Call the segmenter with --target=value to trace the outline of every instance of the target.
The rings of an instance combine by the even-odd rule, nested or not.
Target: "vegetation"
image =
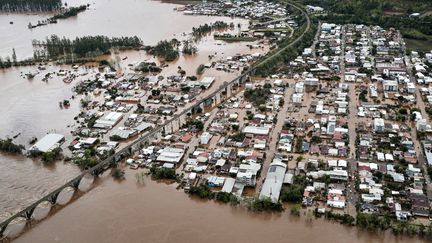
[[[260,87],[253,89],[246,90],[244,93],[244,96],[247,101],[252,102],[255,106],[259,107],[258,106],[265,104],[269,97],[271,93],[270,90],[271,86],[267,85],[264,85],[264,87]]]
[[[257,40],[257,38],[249,36],[231,36],[215,35],[214,38],[215,40],[219,40],[224,41],[229,43],[236,42],[252,42]]]
[[[301,26],[293,35],[291,38],[287,38],[282,41],[278,44],[278,48],[271,51],[265,56],[270,58],[263,59],[263,61],[256,64],[255,74],[261,76],[267,76],[274,72],[278,69],[280,64],[289,62],[296,58],[300,54],[303,49],[312,45],[317,28],[317,20],[311,16],[311,24],[310,29],[305,32],[303,36],[299,41],[295,42],[302,34],[306,29],[306,25],[304,22]]]
[[[369,101],[367,99],[368,90],[367,92],[367,90],[363,90],[359,95],[359,97],[360,101],[365,102]]]
[[[77,37],[76,39],[72,40],[65,38],[66,37],[61,38],[55,35],[52,35],[44,41],[33,41],[33,45],[40,48],[35,50],[34,55],[37,58],[45,57],[46,58],[55,58],[74,54],[79,57],[97,56],[106,53],[108,53],[111,48],[137,48],[142,46],[142,40],[136,36],[130,37],[111,38],[104,36],[91,36]]]
[[[57,148],[56,148],[51,151],[46,152],[41,154],[41,160],[46,164],[50,164],[58,160],[61,160],[63,157],[62,153],[62,149],[59,147]]]
[[[86,10],[88,6],[89,5],[83,5],[76,7],[72,7],[68,8],[63,12],[55,15],[51,18],[50,19],[50,20],[65,19],[70,17],[77,16],[77,14]]]
[[[186,40],[184,41],[183,42],[182,53],[187,55],[191,55],[196,54],[198,50],[196,46],[191,43],[193,42]]]
[[[205,69],[205,65],[204,64],[200,64],[198,68],[197,69],[196,74],[197,72],[197,76],[198,75],[204,74],[203,73]]]
[[[300,214],[301,206],[298,204],[293,205],[290,209],[290,214],[296,216],[300,216]]]
[[[61,8],[61,0],[0,0],[0,11],[13,12],[20,12],[41,11],[53,11],[57,10]]]
[[[286,186],[283,187],[281,191],[280,198],[283,202],[299,203],[302,201],[303,195],[304,190],[306,186],[306,179],[305,177],[295,176],[294,179],[293,184]]]
[[[23,145],[18,145],[14,143],[12,139],[8,138],[9,139],[0,139],[0,151],[9,153],[14,154],[22,154],[22,151],[25,149]]]
[[[178,58],[179,57],[179,53],[177,49],[178,45],[178,41],[176,39],[171,39],[173,40],[169,41],[166,40],[158,42],[156,46],[152,47],[147,47],[147,51],[151,54],[162,58],[166,61],[172,61]]]
[[[192,128],[194,128],[200,131],[204,129],[204,123],[202,121],[190,119],[186,122],[185,127]]]
[[[125,172],[119,168],[115,168],[112,173],[112,177],[115,179],[120,180],[125,179]]]
[[[194,186],[190,188],[189,193],[189,194],[198,196],[199,197],[205,199],[212,199],[214,196],[213,192],[210,189],[207,185],[201,185],[199,186]]]
[[[162,71],[162,69],[161,68],[157,66],[155,62],[141,62],[133,69],[136,71],[141,71],[146,73],[149,72],[156,72],[158,73]]]
[[[349,214],[343,213],[345,214],[334,213],[330,212],[326,212],[325,216],[326,216],[327,219],[334,220],[340,222],[341,224],[350,225],[354,224],[355,220],[355,218]]]
[[[228,23],[221,21],[216,21],[216,22],[209,24],[200,25],[200,26],[195,28],[194,26],[192,29],[192,34],[195,39],[197,39],[201,38],[211,32],[215,30],[220,30],[225,29],[229,27]]]
[[[274,203],[270,198],[266,198],[258,199],[260,198],[255,198],[251,203],[248,208],[254,211],[270,211],[281,212],[285,210],[280,202]]]
[[[243,142],[246,136],[246,134],[242,132],[237,132],[239,133],[234,134],[228,137],[231,139],[236,142]]]
[[[400,29],[404,37],[416,39],[431,39],[432,31],[429,27],[432,21],[432,15],[425,15],[418,17],[408,16],[413,13],[425,13],[432,10],[432,2],[427,0],[419,0],[414,3],[409,0],[401,0],[397,1],[391,0],[349,0],[345,1],[329,0],[302,0],[302,4],[318,5],[324,7],[328,13],[319,17],[323,20],[338,23],[348,23],[374,25],[378,25],[385,28],[392,28]]]
[[[79,157],[76,157],[72,159],[75,164],[83,170],[91,168],[98,164],[100,162],[98,158],[96,156],[96,152],[94,148],[90,148],[85,150],[83,156]]]
[[[225,203],[229,203],[233,205],[235,205],[239,203],[239,201],[237,197],[231,193],[223,192],[218,192],[217,194],[216,192],[215,200],[221,202]]]
[[[178,177],[177,176],[174,169],[159,167],[154,166],[150,168],[150,173],[154,179],[165,179],[174,180]]]
[[[111,141],[120,141],[123,139],[118,135],[113,135],[109,137]]]
[[[37,21],[39,22],[35,25],[34,25],[31,23],[29,23],[28,27],[31,28],[35,28],[39,26],[43,26],[52,23],[57,23],[57,20],[60,19],[64,19],[79,15],[77,14],[84,11],[87,9],[88,5],[80,5],[82,6],[66,8],[59,13],[43,21]]]
[[[376,214],[375,214],[358,213],[357,215],[356,222],[357,220],[357,225],[363,228],[370,229],[370,230],[377,229],[385,230],[389,228],[391,219],[388,217],[384,216],[380,216]]]

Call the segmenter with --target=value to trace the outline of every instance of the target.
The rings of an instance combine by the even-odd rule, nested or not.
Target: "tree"
[[[302,201],[304,189],[305,188],[301,185],[297,185],[293,184],[282,188],[280,199],[285,202],[300,203]]]
[[[198,186],[194,186],[190,188],[189,193],[189,194],[194,195],[196,195],[200,197],[200,198],[204,198],[209,199],[213,198],[213,193],[207,185],[202,185]]]
[[[292,215],[296,216],[300,216],[300,214],[301,206],[298,204],[293,205],[290,209],[291,216]]]
[[[13,47],[12,60],[15,65],[17,62],[17,58],[16,53],[14,48]]]
[[[183,46],[182,50],[183,54],[190,55],[196,54],[198,50],[197,47],[192,44],[191,41],[187,40],[183,41]]]
[[[123,139],[118,135],[112,135],[111,137],[110,135],[110,140],[113,141],[119,141]]]
[[[12,139],[9,138],[4,140],[2,139],[0,139],[0,151],[9,153],[14,154],[22,154],[22,150],[24,150],[25,149],[23,145],[18,145],[14,143]]]
[[[152,166],[150,169],[150,172],[153,178],[158,179],[165,179],[174,180],[178,177],[177,176],[174,169],[167,168],[161,167]]]
[[[114,179],[121,180],[125,179],[125,172],[119,168],[115,168],[112,173],[112,176]]]
[[[260,198],[255,198],[251,203],[249,207],[251,210],[256,211],[273,211],[280,212],[284,210],[282,204],[279,202],[274,202],[268,197],[264,197],[266,198],[258,199]]]

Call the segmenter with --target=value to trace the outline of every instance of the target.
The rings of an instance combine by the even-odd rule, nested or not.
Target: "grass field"
[[[408,49],[411,50],[426,51],[428,52],[432,50],[432,40],[421,40],[405,38],[406,44]]]

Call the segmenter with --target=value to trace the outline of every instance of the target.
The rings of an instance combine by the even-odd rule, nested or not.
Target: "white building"
[[[270,198],[274,203],[278,202],[280,193],[284,179],[287,165],[283,163],[279,160],[278,159],[274,159],[272,163],[271,163],[264,183],[261,190],[259,198]]]
[[[268,135],[270,131],[270,128],[268,127],[264,127],[250,126],[246,126],[243,130],[244,133],[247,133],[257,135]]]
[[[387,80],[383,82],[383,85],[384,91],[389,92],[394,92],[398,90],[398,85],[397,81],[391,80]]]
[[[30,148],[30,151],[42,152],[45,153],[51,151],[56,148],[60,147],[61,143],[63,143],[65,139],[65,137],[63,135],[59,134],[48,134],[40,140]]]
[[[380,118],[375,118],[374,121],[374,131],[377,132],[384,132],[384,125],[385,127],[384,119]]]
[[[160,153],[156,160],[159,162],[164,162],[177,164],[178,163],[181,161],[184,155],[184,150],[182,149],[171,147],[165,147]]]

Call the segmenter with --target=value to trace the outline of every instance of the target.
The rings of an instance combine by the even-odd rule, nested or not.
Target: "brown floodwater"
[[[305,216],[299,218],[292,216],[287,212],[278,214],[258,213],[251,212],[241,207],[233,207],[217,203],[190,198],[183,192],[175,189],[175,184],[170,185],[155,182],[146,177],[143,183],[138,183],[132,171],[128,171],[125,181],[119,183],[108,177],[104,178],[97,187],[44,221],[35,226],[16,240],[16,242],[127,242],[261,242],[397,242],[424,242],[418,238],[396,237],[389,233],[373,233],[360,230],[354,227],[347,227],[321,219],[306,223]]]
[[[83,0],[73,1],[69,0],[70,4],[77,5],[80,3],[91,3],[90,8],[74,17],[59,21],[59,23],[39,27],[32,29],[28,29],[29,22],[35,24],[39,20],[43,20],[49,17],[49,14],[0,14],[0,57],[12,56],[12,48],[15,48],[18,59],[20,59],[33,56],[32,40],[43,40],[48,36],[54,34],[61,37],[74,38],[78,36],[95,35],[104,35],[112,37],[127,36],[131,36],[136,35],[141,38],[146,45],[153,45],[161,40],[181,37],[181,33],[190,32],[194,26],[195,28],[201,24],[213,22],[217,20],[230,21],[232,19],[227,17],[205,16],[188,16],[173,10],[180,5],[169,3],[162,3],[158,1],[146,0],[97,0],[87,1]],[[13,20],[13,24],[8,23]]]
[[[60,21],[56,24],[40,27],[30,30],[26,27],[29,21],[34,23],[40,19],[44,19],[49,15],[43,14],[0,14],[0,51],[0,56],[8,55],[14,47],[19,58],[30,56],[32,51],[31,39],[42,39],[51,34],[72,37],[76,36],[102,34],[111,36],[132,35],[139,35],[146,44],[153,44],[162,39],[172,38],[185,39],[183,32],[191,32],[192,27],[220,20],[247,25],[247,20],[220,17],[188,16],[172,10],[179,5],[147,0],[94,0],[91,5],[90,10],[80,13],[78,17]],[[88,76],[82,76],[70,84],[65,84],[60,76],[54,75],[46,82],[41,81],[45,74],[57,72],[61,69],[70,69],[70,67],[48,64],[45,71],[38,71],[36,67],[23,67],[0,70],[0,115],[0,138],[19,136],[14,141],[29,147],[28,143],[32,137],[42,138],[48,132],[60,133],[66,136],[66,145],[73,139],[70,132],[76,124],[73,119],[79,112],[79,98],[72,100],[72,88],[77,82],[93,75],[96,70],[80,67],[79,73],[88,72]],[[80,171],[74,164],[60,162],[50,167],[45,166],[39,161],[20,156],[0,154],[0,220],[4,219],[40,198],[77,175]],[[196,43],[199,50],[195,56],[182,56],[162,71],[161,75],[166,76],[176,74],[177,66],[181,66],[190,75],[194,75],[198,65],[209,62],[208,55],[214,55],[213,61],[239,53],[250,53],[263,52],[267,49],[250,49],[243,43],[229,43],[215,42],[211,36],[206,36]],[[127,72],[128,64],[146,60],[156,60],[142,51],[126,51],[108,57],[115,59],[117,55],[128,58],[119,64]],[[237,74],[208,70],[204,75],[216,77],[216,84],[210,89],[215,89],[223,82],[234,78]],[[68,109],[60,109],[59,102],[67,98],[72,102]],[[25,79],[25,74],[39,72],[32,80]],[[13,21],[14,25],[9,25],[9,21]],[[82,3],[78,1],[73,4]]]

